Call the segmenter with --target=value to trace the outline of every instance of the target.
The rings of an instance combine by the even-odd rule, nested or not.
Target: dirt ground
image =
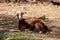
[[[35,40],[33,39],[38,40],[60,40],[60,6],[55,5],[55,6],[52,4],[40,4],[42,3],[36,4],[24,4],[14,3],[16,4],[12,3],[8,3],[10,4],[4,3],[0,3],[0,30],[4,29],[5,31],[7,28],[8,31],[8,28],[10,32],[12,28],[13,30],[11,31],[15,30],[18,25],[17,21],[18,23],[18,21],[16,17],[16,12],[19,10],[24,11],[22,12],[27,13],[23,15],[25,16],[22,16],[26,18],[33,17],[37,17],[37,18],[42,16],[45,15],[47,19],[48,17],[48,19],[44,20],[43,19],[44,23],[46,23],[46,25],[50,27],[53,31],[50,33],[44,34],[40,34],[36,33],[38,34],[34,33],[31,33],[27,32],[29,36],[30,35],[33,37],[30,39]],[[23,34],[26,32],[22,32]],[[13,34],[13,33],[12,32],[12,34]],[[5,29],[5,28],[6,28],[6,29]],[[21,33],[21,32],[20,32],[20,33]]]
[[[16,4],[12,3],[7,3],[9,4],[5,3],[0,3],[0,14],[15,15],[16,15],[16,11],[20,10],[21,11],[25,12],[26,14],[25,13],[24,17],[39,17],[43,15],[47,16],[46,17],[51,19],[58,18],[60,17],[60,6],[55,5],[55,7],[52,3],[46,4],[48,3],[40,4],[42,3],[34,4],[30,4],[32,3],[27,4],[23,4],[15,3]]]

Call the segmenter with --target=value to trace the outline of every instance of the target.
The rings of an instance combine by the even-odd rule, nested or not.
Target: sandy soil
[[[47,16],[46,17],[51,19],[56,18],[60,18],[60,6],[55,5],[54,7],[54,5],[50,3],[51,4],[43,3],[45,4],[38,3],[40,4],[24,4],[14,3],[16,4],[12,3],[7,4],[5,3],[0,3],[0,14],[15,15],[16,15],[16,11],[20,10],[26,13],[25,15],[24,13],[24,17],[39,17],[43,15]]]

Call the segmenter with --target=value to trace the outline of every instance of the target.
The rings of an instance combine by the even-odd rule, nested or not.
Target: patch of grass
[[[12,32],[6,40],[21,40],[30,39],[31,36],[25,34],[25,35],[18,33],[13,33],[12,35]]]
[[[3,40],[7,38],[9,33],[7,30],[2,30],[4,31],[0,31],[0,40]]]

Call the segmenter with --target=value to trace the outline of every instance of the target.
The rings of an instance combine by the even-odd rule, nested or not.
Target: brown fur
[[[47,28],[48,29],[46,25],[40,20],[34,20],[31,24],[34,28],[35,26],[35,30],[39,32],[40,31],[42,31],[42,33],[46,32]]]
[[[20,19],[18,24],[20,24],[18,26],[20,31],[24,31],[26,29],[30,29],[32,26],[25,21],[25,19],[21,19],[21,21]]]
[[[39,32],[42,31],[42,33],[46,32],[47,28],[47,26],[40,20],[35,20],[32,22],[30,23],[32,24],[27,24],[29,23],[24,20],[24,19],[20,19],[18,24],[20,25],[18,26],[20,31],[24,31],[26,29],[30,29],[31,31],[35,31],[34,30]]]

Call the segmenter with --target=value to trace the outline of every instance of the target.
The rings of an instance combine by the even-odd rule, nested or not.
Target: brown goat
[[[47,27],[40,19],[36,19],[32,21],[31,19],[32,22],[30,24],[29,21],[24,21],[26,20],[22,18],[23,13],[21,11],[20,14],[17,14],[18,20],[19,18],[19,24],[18,22],[19,26],[18,26],[20,31],[22,31],[26,29],[29,29],[33,31],[37,31],[41,33],[45,33],[46,32],[48,28]]]

